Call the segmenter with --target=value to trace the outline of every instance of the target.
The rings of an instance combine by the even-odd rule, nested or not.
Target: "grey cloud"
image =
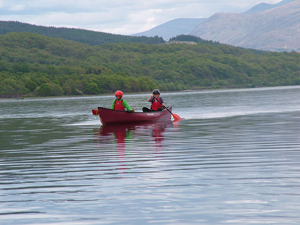
[[[262,2],[262,0],[189,0],[184,1],[180,0],[154,0],[150,1],[132,0],[115,1],[99,0],[43,0],[0,0],[0,20],[15,20],[33,24],[49,26],[55,26],[74,27],[101,31],[113,33],[128,34],[141,32],[176,18],[206,18],[217,12],[237,12]],[[281,0],[264,0],[264,2],[271,3],[276,3]]]

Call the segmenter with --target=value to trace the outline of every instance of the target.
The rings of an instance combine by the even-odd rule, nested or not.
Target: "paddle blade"
[[[176,122],[181,120],[181,117],[174,113],[172,113],[174,120],[175,122],[176,120]]]
[[[98,110],[99,109],[93,109],[92,111],[93,115],[99,115]]]

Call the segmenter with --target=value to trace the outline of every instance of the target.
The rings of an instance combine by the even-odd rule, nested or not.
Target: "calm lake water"
[[[184,118],[178,123],[171,122],[120,126],[102,126],[98,117],[92,115],[91,110],[99,106],[110,107],[114,97],[110,96],[8,100],[0,100],[0,169],[0,225],[48,224],[65,225],[113,224],[239,224],[300,224],[300,87],[283,87],[172,93],[162,93],[165,103],[173,106],[173,112]],[[143,106],[149,106],[147,100],[150,94],[136,95],[128,95],[123,95],[132,108],[140,112]]]

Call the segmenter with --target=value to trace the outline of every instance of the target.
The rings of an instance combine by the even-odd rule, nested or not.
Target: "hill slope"
[[[123,35],[110,34],[108,33],[92,31],[82,29],[64,28],[49,27],[33,25],[19,22],[11,21],[0,21],[0,34],[4,34],[12,32],[27,32],[36,33],[50,37],[57,38],[63,38],[63,39],[75,41],[91,45],[100,45],[106,43],[126,43],[137,42],[142,43],[153,44],[164,43],[164,39],[157,37],[135,37]]]
[[[191,34],[202,38],[203,39],[217,41],[227,44],[247,48],[251,48],[263,50],[278,51],[300,51],[299,41],[300,33],[300,1],[293,1],[293,2],[271,9],[261,12],[249,15],[244,14],[220,13],[214,15],[206,20],[197,27]]]

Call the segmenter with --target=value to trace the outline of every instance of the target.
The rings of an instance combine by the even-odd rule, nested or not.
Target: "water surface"
[[[184,119],[178,123],[171,122],[135,124],[120,126],[102,126],[98,118],[92,115],[91,110],[99,106],[110,107],[113,96],[11,100],[0,100],[0,163],[1,167],[0,178],[1,183],[0,192],[1,205],[0,212],[0,224],[75,224],[253,224],[300,224],[300,218],[300,97],[300,86],[284,87],[172,93],[162,93],[165,103],[173,106],[173,112]],[[128,95],[123,95],[133,109],[139,111],[144,106],[149,106],[147,102],[148,95]]]

